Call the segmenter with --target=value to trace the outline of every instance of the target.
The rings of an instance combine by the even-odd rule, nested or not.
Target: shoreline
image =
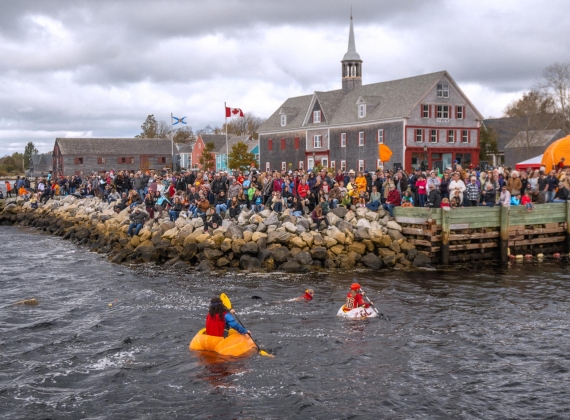
[[[203,233],[203,222],[201,218],[187,219],[180,216],[176,222],[171,222],[166,218],[147,221],[137,236],[127,237],[129,222],[128,208],[116,214],[113,209],[114,203],[108,204],[96,198],[79,199],[71,196],[53,198],[35,210],[21,198],[0,201],[0,224],[35,227],[49,233],[88,247],[90,251],[106,254],[110,262],[135,264],[152,263],[180,268],[193,268],[197,271],[237,269],[248,271],[283,271],[289,273],[303,273],[314,271],[364,269],[377,270],[381,268],[409,269],[432,265],[429,256],[417,250],[401,233],[402,227],[380,211],[376,213],[362,207],[353,212],[341,207],[331,210],[327,216],[331,227],[318,231],[310,218],[292,216],[287,209],[281,215],[267,210],[256,214],[250,211],[242,211],[237,222],[224,220],[222,226],[208,233]]]

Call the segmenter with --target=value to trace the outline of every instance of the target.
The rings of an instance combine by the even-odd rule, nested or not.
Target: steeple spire
[[[348,51],[344,56],[342,62],[342,78],[343,92],[348,93],[358,86],[362,86],[362,61],[359,55],[356,51],[353,25],[352,8],[351,6],[350,25],[348,47]]]

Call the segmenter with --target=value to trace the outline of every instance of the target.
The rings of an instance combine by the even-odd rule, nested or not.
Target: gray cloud
[[[23,149],[23,144],[30,140],[39,142],[48,150],[56,135],[133,136],[138,133],[140,125],[148,113],[154,113],[160,119],[167,119],[171,111],[186,113],[195,128],[222,124],[221,108],[224,101],[267,117],[286,97],[340,87],[340,60],[346,50],[349,7],[353,4],[357,49],[364,61],[364,83],[370,83],[447,69],[459,84],[477,92],[472,99],[484,115],[498,115],[506,103],[531,86],[541,74],[543,68],[555,61],[566,61],[570,41],[563,17],[570,11],[570,3],[560,0],[538,3],[532,0],[495,2],[491,0],[474,2],[408,0],[395,2],[388,0],[320,1],[216,0],[202,1],[170,0],[158,2],[151,0],[75,0],[3,1],[0,17],[0,155]]]

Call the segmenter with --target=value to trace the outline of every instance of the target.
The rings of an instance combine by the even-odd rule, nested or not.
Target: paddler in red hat
[[[344,307],[346,311],[348,311],[359,307],[363,307],[368,308],[371,304],[364,302],[363,297],[365,293],[360,291],[361,287],[358,283],[354,282],[351,286],[349,291],[347,295],[346,303]]]

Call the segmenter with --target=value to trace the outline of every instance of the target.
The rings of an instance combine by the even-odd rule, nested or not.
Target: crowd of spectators
[[[448,209],[477,206],[507,206],[524,205],[530,212],[536,203],[563,202],[569,199],[570,181],[570,168],[565,168],[563,160],[554,170],[547,171],[543,168],[521,172],[502,167],[484,171],[477,167],[465,169],[457,164],[441,173],[438,169],[427,171],[416,169],[409,173],[403,170],[353,171],[332,171],[325,168],[312,171],[297,170],[264,172],[251,168],[247,171],[216,172],[189,170],[174,173],[169,170],[129,172],[123,171],[110,171],[104,174],[92,174],[85,177],[70,176],[53,179],[49,177],[32,180],[18,177],[13,186],[7,182],[7,195],[16,194],[30,200],[34,208],[55,196],[74,195],[78,197],[95,197],[113,204],[116,211],[140,208],[131,214],[133,222],[128,234],[136,234],[145,220],[166,217],[175,222],[179,217],[193,218],[203,217],[205,229],[220,225],[224,217],[236,220],[244,209],[260,212],[266,209],[281,213],[287,209],[295,216],[309,215],[317,225],[329,226],[326,213],[340,205],[350,209],[365,207],[372,211],[387,210],[393,219],[393,207],[427,207]],[[147,213],[139,211],[143,206]]]

